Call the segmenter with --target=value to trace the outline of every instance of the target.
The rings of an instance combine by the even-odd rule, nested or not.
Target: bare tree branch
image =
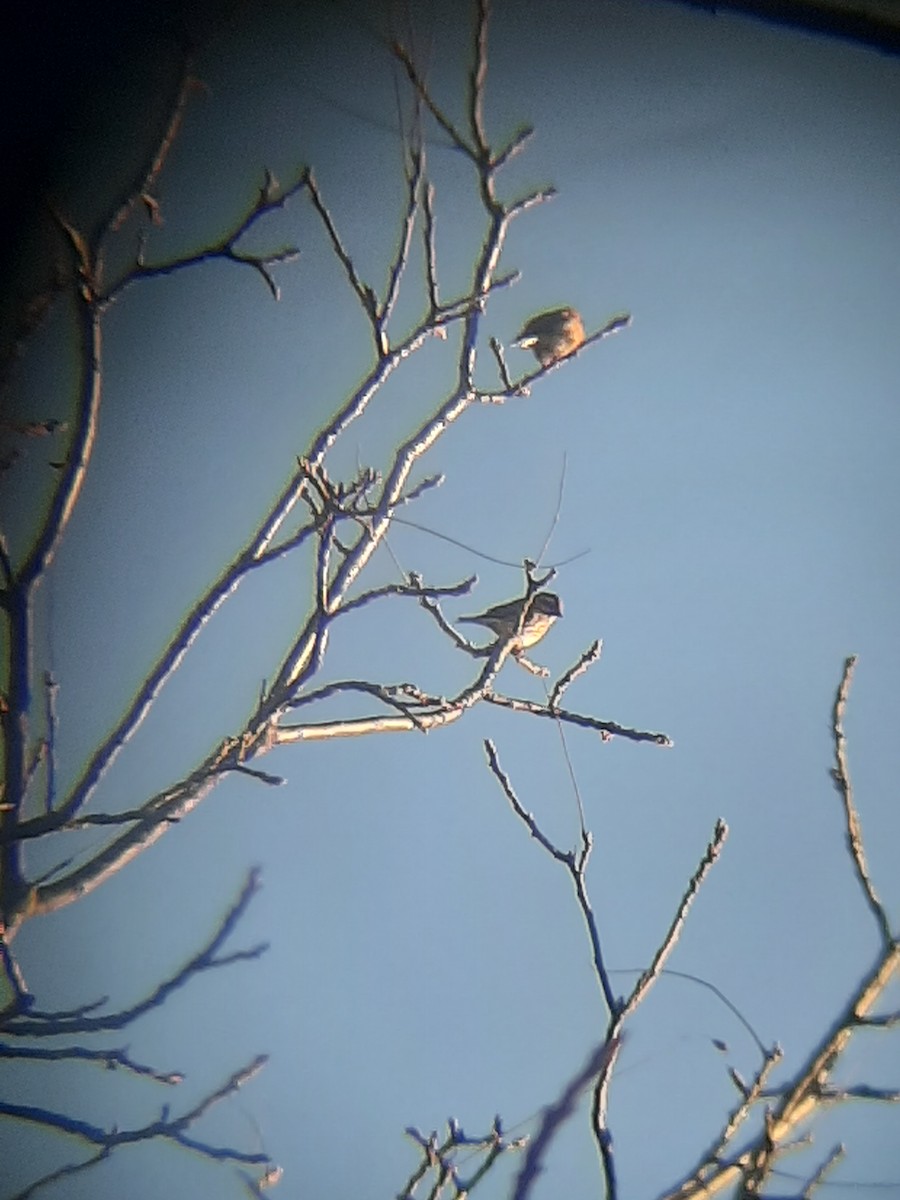
[[[172,993],[186,985],[195,975],[242,960],[256,959],[268,949],[267,944],[261,943],[251,948],[224,955],[219,954],[221,946],[234,930],[260,886],[259,871],[253,870],[249,874],[238,897],[224,916],[206,945],[194,955],[172,976],[157,986],[151,994],[129,1008],[100,1016],[43,1014],[32,1009],[27,1017],[14,1017],[6,1022],[5,1032],[12,1037],[41,1037],[103,1032],[124,1028],[152,1009],[163,1006]]]
[[[128,195],[121,198],[114,216],[110,214],[103,219],[100,228],[111,233],[118,231],[141,200],[148,202],[181,129],[188,103],[193,93],[206,90],[202,83],[192,75],[192,60],[185,54],[182,66],[175,103],[170,108],[166,126],[161,136],[151,151],[149,159],[138,180],[133,182]]]
[[[690,880],[669,928],[650,965],[637,982],[621,1012],[622,1020],[636,1009],[660,974],[664,965],[680,935],[689,909],[696,898],[703,882],[720,855],[728,834],[728,827],[721,817],[717,822],[713,835],[699,864]]]
[[[605,963],[595,917],[590,903],[585,881],[585,874],[593,846],[592,834],[582,829],[582,843],[578,852],[561,850],[543,833],[532,814],[527,812],[519,800],[506,773],[501,768],[495,746],[489,739],[484,744],[489,766],[515,813],[528,829],[531,835],[554,859],[565,867],[569,874],[575,890],[579,909],[585,922],[590,942],[595,973],[609,1014],[616,1014],[619,1010],[619,1004],[614,995]]]
[[[264,255],[242,254],[236,248],[238,242],[261,218],[282,207],[297,193],[310,186],[311,176],[305,167],[293,184],[283,190],[266,187],[261,189],[255,202],[233,228],[219,242],[196,253],[156,264],[147,265],[141,261],[127,272],[99,298],[101,311],[115,303],[126,289],[139,282],[176,273],[180,270],[194,268],[206,262],[221,260],[250,267],[259,273],[276,301],[280,299],[280,294],[268,268],[290,263],[300,257],[297,247],[286,247]]]
[[[259,1056],[240,1070],[233,1073],[224,1083],[179,1117],[169,1118],[167,1106],[158,1120],[137,1128],[105,1130],[100,1127],[55,1111],[34,1106],[0,1102],[0,1114],[60,1132],[98,1147],[108,1153],[122,1146],[162,1138],[174,1141],[207,1158],[267,1166],[271,1163],[268,1155],[261,1152],[244,1152],[231,1147],[214,1146],[188,1136],[186,1131],[212,1107],[236,1091],[253,1077],[266,1064],[267,1056]]]
[[[405,1133],[421,1150],[421,1159],[400,1194],[401,1200],[411,1200],[420,1186],[432,1172],[434,1179],[429,1195],[437,1197],[447,1188],[457,1200],[464,1200],[504,1154],[522,1149],[527,1140],[523,1138],[509,1140],[504,1136],[501,1120],[497,1117],[489,1134],[478,1137],[467,1136],[459,1124],[452,1117],[447,1124],[447,1136],[440,1142],[436,1130],[426,1136],[414,1127],[408,1127]],[[469,1157],[483,1155],[476,1169],[464,1179],[460,1176],[458,1160],[463,1151]]]
[[[768,1095],[762,1085],[777,1051],[768,1054],[751,1089],[743,1089],[742,1101],[714,1145],[699,1158],[696,1166],[680,1183],[662,1195],[661,1200],[705,1200],[741,1183],[755,1191],[770,1173],[781,1154],[793,1147],[794,1132],[820,1112],[824,1106],[845,1099],[863,1098],[894,1103],[896,1093],[891,1090],[867,1089],[854,1097],[854,1090],[833,1085],[828,1078],[859,1027],[888,1028],[894,1023],[871,1012],[900,968],[900,939],[884,936],[878,958],[793,1077],[777,1091],[775,1104],[766,1111],[763,1131],[736,1150],[729,1144],[752,1104]],[[883,933],[883,911],[871,885],[865,863],[847,763],[842,721],[848,688],[856,660],[850,657],[845,663],[833,713],[837,765],[831,774],[844,800],[848,827],[848,850],[860,883]]]
[[[834,739],[835,763],[830,774],[842,800],[847,830],[846,837],[848,847],[858,880],[870,909],[879,928],[883,942],[888,946],[893,938],[887,914],[875,891],[866,863],[858,814],[854,803],[846,752],[846,738],[843,727],[843,720],[849,691],[857,661],[856,655],[845,660],[843,675],[836,694],[832,720],[832,730]]]
[[[609,1074],[613,1068],[621,1046],[621,1038],[601,1044],[592,1052],[583,1068],[567,1084],[557,1101],[544,1110],[538,1132],[529,1144],[524,1161],[513,1190],[513,1200],[525,1200],[543,1169],[541,1164],[550,1143],[561,1126],[572,1114],[579,1097],[595,1078],[602,1073]]]
[[[183,1082],[184,1076],[177,1072],[160,1072],[155,1068],[139,1063],[131,1058],[126,1047],[95,1049],[78,1046],[70,1046],[51,1049],[0,1044],[0,1058],[37,1061],[80,1061],[94,1063],[108,1070],[120,1069],[130,1074],[148,1077],[154,1081],[169,1085],[175,1085]]]
[[[557,720],[583,728],[596,730],[604,741],[615,735],[636,742],[647,742],[670,749],[674,743],[667,735],[659,732],[641,731],[609,721],[543,704],[493,693],[484,698],[490,703],[519,712],[526,712],[534,716]]]

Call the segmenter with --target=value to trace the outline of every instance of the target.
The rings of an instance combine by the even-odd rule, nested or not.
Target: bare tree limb
[[[157,1082],[169,1085],[175,1085],[183,1082],[184,1076],[177,1072],[160,1072],[155,1068],[136,1062],[124,1047],[99,1049],[77,1046],[60,1047],[51,1049],[0,1044],[0,1058],[37,1061],[80,1061],[94,1063],[108,1070],[120,1069],[130,1074],[147,1077]]]
[[[162,1138],[174,1141],[207,1158],[268,1166],[271,1161],[266,1153],[241,1151],[231,1147],[214,1146],[188,1136],[186,1131],[212,1107],[235,1092],[261,1070],[267,1061],[267,1056],[259,1056],[246,1066],[235,1072],[221,1085],[180,1117],[170,1118],[166,1106],[159,1120],[133,1129],[109,1130],[55,1111],[34,1106],[0,1102],[0,1114],[72,1136],[98,1147],[108,1153],[122,1146]]]
[[[592,1052],[583,1068],[567,1084],[558,1099],[544,1110],[538,1132],[530,1142],[512,1194],[514,1200],[525,1200],[543,1169],[541,1164],[550,1143],[561,1126],[572,1114],[579,1097],[595,1078],[601,1073],[608,1074],[612,1071],[621,1046],[621,1038],[602,1043]]]
[[[889,945],[893,939],[889,921],[885,910],[877,895],[868,870],[863,847],[859,817],[854,803],[846,752],[846,738],[843,727],[843,720],[849,691],[857,661],[857,656],[851,656],[845,660],[843,675],[835,697],[832,720],[835,760],[831,773],[833,781],[842,801],[847,830],[846,835],[847,844],[859,883],[885,944]]]
[[[724,1151],[752,1103],[768,1095],[761,1086],[768,1069],[768,1057],[757,1076],[757,1082],[746,1092],[739,1107],[712,1148],[701,1155],[695,1168],[678,1184],[664,1193],[660,1200],[705,1200],[739,1184],[757,1190],[763,1180],[770,1174],[779,1156],[794,1145],[789,1139],[827,1105],[846,1099],[868,1099],[894,1103],[896,1094],[893,1090],[865,1089],[859,1094],[831,1083],[829,1076],[845,1051],[854,1033],[861,1027],[888,1028],[894,1023],[890,1016],[885,1020],[871,1012],[900,968],[900,940],[884,935],[879,955],[846,1004],[791,1079],[777,1090],[775,1104],[767,1110],[763,1131],[738,1149]],[[857,876],[883,934],[882,911],[866,869],[848,769],[842,719],[855,658],[847,658],[833,711],[836,763],[832,776],[844,801],[848,828],[847,845]]]
[[[271,266],[287,264],[296,260],[300,253],[297,247],[285,247],[265,255],[243,254],[236,249],[237,243],[261,218],[282,207],[297,193],[310,186],[311,177],[307,168],[303,168],[295,181],[284,190],[266,187],[262,188],[253,204],[235,226],[216,243],[193,254],[151,265],[140,262],[130,269],[98,299],[102,311],[116,302],[125,290],[139,282],[169,275],[212,261],[220,260],[251,267],[259,273],[276,301],[280,299],[280,295],[269,270]]]
[[[101,1016],[43,1014],[32,1009],[27,1017],[14,1017],[6,1022],[5,1033],[13,1037],[42,1037],[103,1032],[124,1028],[149,1011],[164,1005],[172,993],[186,985],[195,975],[242,960],[256,959],[268,949],[267,944],[261,943],[249,949],[221,955],[220,948],[234,930],[260,886],[259,870],[253,870],[249,874],[239,895],[222,919],[206,945],[194,955],[172,976],[158,985],[150,995],[128,1008]]]

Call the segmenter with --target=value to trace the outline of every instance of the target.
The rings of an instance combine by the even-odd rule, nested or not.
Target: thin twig
[[[429,182],[424,182],[423,187],[423,209],[424,219],[423,232],[425,251],[425,265],[427,292],[429,300],[429,306],[432,313],[436,312],[439,307],[439,290],[437,276],[437,257],[435,237],[436,220],[434,208],[434,186]]]
[[[139,180],[133,185],[129,195],[118,202],[118,210],[115,215],[103,221],[101,227],[113,234],[119,230],[142,197],[148,197],[162,172],[165,163],[179,133],[191,93],[207,90],[191,73],[192,63],[190,56],[185,56],[182,66],[178,92],[174,103],[169,111],[166,127],[162,135],[156,142],[150,159]]]
[[[236,248],[239,241],[259,220],[273,211],[283,208],[293,196],[311,184],[311,177],[307,168],[303,168],[294,183],[282,190],[261,189],[247,213],[215,244],[194,253],[158,263],[148,265],[140,261],[123,274],[99,299],[101,311],[116,303],[124,292],[138,282],[174,274],[182,270],[191,269],[208,262],[222,260],[241,266],[248,266],[260,274],[276,302],[280,297],[280,292],[269,270],[272,266],[283,265],[296,261],[300,253],[298,247],[290,246],[263,255],[238,252]]]
[[[623,1016],[627,1016],[636,1009],[658,977],[680,935],[689,910],[710,870],[718,859],[728,834],[728,825],[720,818],[716,823],[713,835],[697,867],[691,877],[667,932],[656,952],[650,965],[637,981],[623,1009]]]
[[[129,1008],[113,1013],[92,1017],[79,1015],[71,1017],[45,1018],[33,1013],[28,1017],[14,1018],[6,1026],[7,1036],[40,1037],[103,1032],[124,1028],[152,1009],[162,1007],[173,992],[184,986],[194,976],[240,960],[257,959],[268,949],[266,942],[225,956],[218,953],[225,940],[230,936],[260,886],[260,872],[254,869],[249,874],[238,897],[224,916],[206,945],[194,955],[172,976],[158,985],[151,994]]]
[[[805,1184],[801,1193],[802,1200],[810,1200],[815,1190],[824,1183],[828,1174],[841,1162],[845,1155],[845,1147],[838,1142],[832,1149],[827,1157]]]
[[[490,739],[485,739],[484,746],[489,766],[514,812],[525,825],[534,839],[558,862],[566,868],[574,888],[579,909],[584,920],[590,942],[595,974],[609,1014],[613,1017],[619,1010],[619,1005],[614,995],[605,963],[598,928],[586,887],[586,871],[592,848],[592,838],[589,832],[582,829],[581,847],[578,853],[560,850],[541,829],[533,815],[525,810],[516,793],[509,778],[500,765],[496,748]]]
[[[453,144],[469,158],[477,161],[477,155],[460,132],[433,100],[409,53],[403,45],[395,40],[391,45],[392,52],[405,69],[410,80],[425,105],[438,124],[449,136]]]
[[[50,813],[55,805],[56,782],[56,741],[58,730],[58,720],[56,703],[59,686],[49,670],[44,672],[45,697],[46,755],[46,765],[45,812]]]
[[[494,692],[484,698],[490,703],[514,711],[530,713],[535,716],[554,720],[558,719],[570,724],[597,731],[605,741],[614,736],[637,742],[647,742],[670,749],[674,743],[668,735],[660,732],[642,731],[613,722],[555,707],[542,705],[529,700],[510,697]]]
[[[167,1085],[176,1085],[183,1082],[184,1074],[177,1072],[161,1072],[155,1068],[137,1062],[131,1058],[126,1048],[113,1048],[95,1049],[79,1046],[68,1046],[51,1049],[36,1047],[23,1047],[0,1044],[0,1058],[37,1061],[80,1061],[94,1063],[108,1070],[118,1069],[137,1076],[143,1076]]]
[[[384,301],[377,317],[380,350],[382,354],[387,353],[388,342],[384,331],[398,298],[402,279],[409,260],[409,253],[420,203],[420,196],[425,157],[424,150],[421,146],[410,153],[412,168],[408,173],[408,183],[407,203],[403,216],[396,254],[390,267]]]
[[[843,673],[835,698],[832,719],[835,761],[831,773],[832,779],[842,800],[846,825],[846,838],[858,881],[877,924],[884,944],[889,945],[893,939],[890,923],[883,905],[878,897],[867,866],[863,845],[860,821],[854,802],[846,751],[846,739],[843,722],[848,696],[858,656],[850,656],[845,660]]]
[[[371,286],[363,281],[359,275],[352,259],[344,246],[333,217],[323,199],[314,177],[310,171],[307,182],[309,193],[314,207],[322,222],[330,240],[333,252],[343,267],[348,280],[372,328],[379,354],[383,358],[388,354],[388,347],[380,325],[380,312],[377,297]]]
[[[240,1151],[231,1147],[214,1146],[186,1136],[185,1131],[215,1105],[235,1092],[261,1070],[268,1060],[264,1054],[232,1074],[223,1084],[179,1117],[169,1118],[167,1108],[163,1110],[161,1118],[142,1127],[106,1130],[101,1127],[68,1115],[36,1106],[0,1102],[0,1114],[72,1136],[104,1149],[108,1152],[122,1146],[160,1138],[171,1139],[211,1159],[263,1165],[269,1163],[269,1157],[266,1153]]]
[[[470,132],[473,144],[476,149],[478,161],[482,163],[490,163],[490,148],[484,125],[484,108],[485,86],[488,66],[487,45],[489,22],[489,0],[477,0],[477,10],[474,25],[474,44],[469,82],[468,112]]]
[[[577,661],[561,675],[554,685],[549,697],[549,705],[551,709],[555,709],[564,693],[574,680],[584,673],[596,662],[600,659],[603,643],[598,639],[593,642],[579,657]]]

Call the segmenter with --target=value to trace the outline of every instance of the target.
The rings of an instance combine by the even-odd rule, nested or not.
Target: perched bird
[[[542,366],[547,366],[576,349],[586,340],[581,315],[573,308],[565,307],[539,313],[526,323],[513,344],[533,351]]]
[[[557,618],[562,615],[561,599],[554,592],[542,591],[534,594],[529,601],[519,598],[493,606],[481,614],[458,618],[459,622],[483,625],[496,634],[498,641],[505,641],[513,636],[511,651],[515,656],[534,645],[543,638]]]

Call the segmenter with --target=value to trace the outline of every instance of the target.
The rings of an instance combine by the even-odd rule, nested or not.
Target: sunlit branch
[[[115,233],[120,229],[140,200],[148,200],[180,131],[191,93],[205,90],[204,86],[191,74],[192,64],[190,57],[186,55],[181,68],[180,81],[176,98],[169,110],[166,127],[159,139],[155,141],[149,160],[132,186],[128,194],[116,202],[114,207],[115,215],[110,214],[100,223],[104,232]]]
[[[860,821],[854,802],[846,751],[846,738],[843,727],[843,720],[848,696],[857,660],[855,655],[845,660],[843,675],[836,694],[832,717],[835,761],[831,775],[843,804],[846,827],[846,840],[858,881],[877,924],[884,942],[887,946],[893,939],[890,923],[883,905],[877,895],[868,870],[862,840]]]
[[[598,639],[593,642],[582,654],[573,666],[566,670],[554,685],[549,697],[549,705],[552,710],[557,707],[562,696],[569,686],[580,676],[585,673],[595,662],[599,661],[602,650],[603,641]]]
[[[409,504],[429,490],[442,486],[446,478],[444,472],[426,477],[410,487],[408,491],[403,494],[398,502],[398,506]],[[395,515],[393,519],[403,524],[403,519]]]
[[[79,343],[76,415],[68,453],[51,498],[45,518],[36,535],[30,552],[8,587],[4,599],[7,621],[8,659],[6,709],[3,717],[5,774],[0,829],[0,913],[7,926],[14,926],[28,893],[24,879],[21,847],[16,840],[19,820],[26,793],[29,714],[31,702],[30,664],[33,641],[33,603],[35,586],[54,557],[82,491],[96,438],[101,389],[101,328],[93,291],[94,262],[84,239],[58,214],[56,220],[68,239],[78,281],[74,298]]]
[[[636,1009],[660,974],[683,928],[688,912],[709,872],[718,859],[728,834],[728,826],[720,818],[716,823],[714,833],[699,864],[691,878],[674,916],[670,927],[656,952],[650,965],[637,982],[622,1011],[622,1016],[626,1017]]]
[[[673,744],[672,740],[664,733],[639,730],[584,714],[575,713],[569,710],[541,704],[528,700],[506,696],[497,692],[485,697],[489,703],[515,711],[560,721],[598,732],[604,740],[608,740],[611,736],[620,737],[637,742],[649,742],[658,746],[670,748]]]
[[[435,313],[439,307],[439,290],[437,276],[437,267],[435,234],[436,220],[434,208],[434,200],[435,194],[433,185],[429,182],[423,187],[423,213],[424,217],[423,232],[425,255],[426,280],[430,312]]]
[[[187,778],[147,804],[131,829],[95,856],[89,864],[61,880],[40,887],[34,911],[46,911],[94,887],[154,841],[199,803],[221,775],[234,770],[250,771],[246,760],[287,739],[335,735],[335,727],[275,732],[274,725],[286,702],[315,674],[323,660],[328,624],[347,602],[345,595],[386,535],[397,506],[410,500],[404,490],[411,468],[472,402],[471,380],[480,312],[489,294],[513,282],[517,274],[494,275],[509,221],[551,193],[534,193],[505,210],[492,198],[494,165],[487,156],[477,163],[488,224],[469,294],[428,314],[410,334],[376,362],[368,376],[332,419],[313,439],[305,459],[306,467],[295,474],[253,538],[188,617],[139,690],[135,700],[57,811],[17,826],[14,836],[19,840],[70,826],[119,752],[140,725],[161,687],[178,666],[202,627],[245,574],[299,544],[313,532],[319,532],[320,568],[317,574],[318,601],[243,732],[226,740]],[[465,323],[457,389],[398,451],[376,503],[368,510],[365,535],[346,550],[331,532],[325,542],[317,521],[277,547],[273,540],[295,504],[310,488],[313,468],[320,468],[329,449],[363,411],[394,369],[436,332],[457,320]],[[445,723],[489,693],[506,653],[501,648],[482,652],[488,660],[478,678],[450,703],[430,712],[359,723],[341,723],[340,736],[356,735],[367,727],[382,731]],[[257,204],[230,235],[232,242],[260,215],[303,186],[309,187],[358,296],[376,313],[378,304],[361,280],[308,171],[283,194],[269,174]],[[321,568],[321,552],[329,556],[334,546],[344,556],[331,578]],[[414,210],[413,188],[410,192],[401,245],[408,248],[407,229]],[[484,47],[483,32],[476,34],[476,46]],[[328,612],[320,600],[327,586]],[[263,782],[279,781],[261,772]]]
[[[408,190],[406,207],[403,216],[396,254],[390,267],[384,302],[376,315],[376,334],[379,346],[387,349],[387,339],[384,331],[399,296],[401,282],[408,263],[413,234],[421,200],[420,196],[425,159],[424,148],[420,146],[409,152],[413,170],[408,172],[407,183]]]
[[[21,822],[6,835],[19,841],[40,836],[67,825],[90,797],[118,754],[136,732],[164,684],[178,668],[196,638],[252,565],[252,559],[242,555],[236,562],[227,568],[190,614],[184,620],[169,645],[162,654],[139,689],[134,699],[106,741],[96,750],[83,774],[73,787],[65,801],[52,813]]]
[[[497,394],[491,393],[481,395],[480,399],[485,402],[502,403],[510,396],[522,396],[527,395],[527,391],[517,390],[512,381],[505,358],[503,346],[497,338],[492,336],[489,340],[489,346],[495,358],[502,383],[503,391]]]
[[[661,972],[665,961],[678,939],[687,911],[708,871],[716,860],[727,832],[727,828],[720,819],[700,864],[691,878],[668,931],[660,945],[649,968],[643,972],[627,1000],[617,1005],[607,1028],[607,1038],[614,1039],[621,1035],[628,1017],[636,1010]],[[601,1069],[593,1090],[591,1116],[592,1129],[602,1167],[608,1200],[617,1200],[617,1177],[612,1137],[608,1117],[609,1091],[612,1076],[611,1070]]]
[[[11,998],[7,1005],[0,1012],[0,1027],[4,1027],[8,1019],[30,1009],[34,1003],[34,998],[28,989],[21,968],[11,953],[5,937],[0,933],[0,963],[3,975],[10,990]]]
[[[521,151],[522,151],[534,135],[534,129],[530,126],[526,126],[515,133],[509,143],[494,155],[491,160],[491,166],[495,169],[501,168]]]
[[[443,1188],[452,1189],[452,1194],[460,1200],[464,1200],[498,1160],[506,1153],[523,1149],[527,1139],[519,1138],[510,1140],[505,1137],[500,1119],[496,1117],[490,1134],[479,1137],[469,1137],[452,1117],[447,1124],[447,1136],[440,1142],[436,1132],[425,1135],[412,1126],[404,1132],[421,1150],[421,1158],[400,1194],[403,1198],[412,1198],[431,1172],[435,1174],[429,1194],[436,1197],[441,1194]],[[468,1156],[483,1154],[483,1158],[473,1172],[462,1179],[457,1160],[462,1151]]]
[[[115,759],[140,726],[163,686],[178,668],[197,637],[246,574],[258,566],[271,540],[305,488],[308,481],[303,471],[298,470],[291,478],[273,507],[256,532],[186,617],[150,671],[117,725],[94,753],[81,777],[77,780],[66,799],[53,813],[22,821],[2,833],[3,841],[24,841],[67,826],[79,809],[87,802]],[[313,530],[306,528],[288,546],[282,545],[269,553],[268,559],[273,560],[300,544]]]
[[[466,709],[458,705],[453,707],[440,707],[433,711],[416,711],[414,716],[374,716],[344,719],[299,725],[280,724],[273,729],[271,737],[273,747],[305,742],[331,740],[338,738],[367,736],[384,733],[399,733],[424,732],[451,724],[463,717]]]
[[[895,1093],[888,1089],[883,1096],[874,1088],[866,1095],[852,1096],[853,1089],[831,1084],[829,1075],[847,1048],[854,1033],[863,1027],[890,1028],[892,1020],[880,1025],[878,1015],[870,1012],[885,992],[900,967],[900,939],[883,939],[880,956],[793,1077],[776,1091],[774,1104],[767,1110],[764,1131],[725,1157],[722,1151],[745,1113],[749,1091],[742,1096],[742,1102],[717,1142],[698,1159],[697,1165],[678,1185],[668,1190],[660,1200],[707,1200],[746,1180],[754,1187],[771,1172],[779,1155],[790,1145],[789,1138],[826,1105],[852,1099],[895,1101]],[[832,775],[844,799],[848,816],[848,844],[860,880],[868,880],[858,823],[852,803],[852,788],[847,767],[842,719],[855,658],[847,659],[833,712],[837,765]],[[880,902],[869,903],[875,913],[881,912]],[[867,897],[875,893],[862,883]],[[757,1079],[766,1071],[767,1057]],[[754,1099],[761,1088],[753,1088]]]
[[[722,1129],[713,1143],[703,1156],[704,1163],[724,1159],[729,1144],[748,1117],[756,1104],[765,1098],[767,1081],[773,1070],[783,1059],[783,1050],[777,1045],[764,1052],[763,1059],[750,1084],[746,1084],[733,1069],[730,1073],[730,1077],[739,1095],[738,1101],[727,1117]]]
[[[827,1157],[816,1170],[807,1180],[799,1194],[802,1200],[809,1200],[817,1189],[825,1183],[827,1175],[844,1159],[846,1151],[843,1145],[837,1144],[832,1149]]]
[[[727,832],[725,825],[720,821],[701,861],[691,878],[667,932],[654,956],[652,964],[640,977],[628,999],[623,1002],[615,998],[604,961],[600,938],[586,883],[586,872],[593,845],[592,834],[581,825],[581,848],[577,851],[563,851],[542,831],[534,816],[525,809],[506,774],[502,769],[493,743],[488,740],[485,745],[489,766],[516,815],[527,827],[531,835],[550,856],[565,867],[572,881],[579,910],[584,920],[590,942],[595,975],[601,990],[609,1017],[607,1035],[611,1044],[617,1043],[627,1018],[640,1004],[657,978],[681,931],[688,909],[719,853]],[[597,1070],[592,1105],[592,1125],[604,1175],[607,1197],[612,1200],[617,1197],[617,1178],[612,1139],[607,1121],[608,1095],[613,1057]],[[548,705],[546,715],[563,717],[554,705]]]
[[[288,709],[295,709],[313,704],[337,695],[349,693],[358,693],[372,696],[387,706],[405,715],[416,727],[424,731],[425,727],[420,724],[415,704],[403,698],[410,695],[409,685],[382,685],[359,680],[347,680],[330,683],[305,694],[290,702]]]

